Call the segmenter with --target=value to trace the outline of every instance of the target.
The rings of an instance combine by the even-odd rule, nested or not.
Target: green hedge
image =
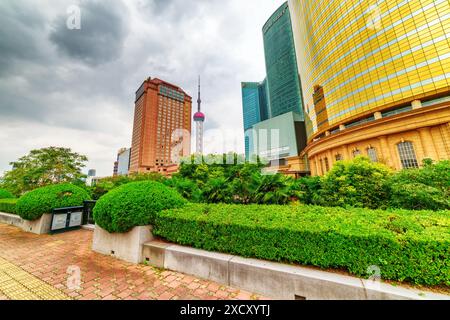
[[[18,199],[0,199],[0,212],[15,214],[16,213],[15,209]]]
[[[10,199],[15,198],[13,194],[12,194],[8,191],[4,189],[1,189],[0,187],[0,199]]]
[[[184,206],[186,201],[174,190],[158,182],[152,181],[144,181],[140,182],[130,183],[114,189],[102,197],[96,204],[94,211],[94,219],[99,226],[111,233],[126,233],[134,227],[153,224],[156,213],[162,210]]]
[[[289,262],[326,268],[344,269],[357,276],[368,277],[367,269],[374,265],[380,267],[384,279],[403,281],[426,285],[450,285],[450,211],[435,212],[427,211],[416,212],[403,210],[391,211],[360,209],[329,208],[313,206],[259,206],[191,204],[183,208],[163,211],[156,217],[154,234],[173,242],[202,249],[282,262]]]
[[[91,199],[87,191],[81,188],[71,184],[60,184],[39,188],[27,193],[20,198],[16,206],[16,213],[24,219],[33,221],[40,218],[44,213],[52,213],[52,209],[59,208],[77,206],[81,206],[85,200],[89,200]]]

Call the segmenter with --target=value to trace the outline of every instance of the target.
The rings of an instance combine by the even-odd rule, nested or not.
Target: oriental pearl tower
[[[196,153],[200,155],[204,154],[203,153],[203,130],[205,118],[205,116],[201,111],[201,95],[200,91],[201,87],[200,82],[200,77],[199,75],[198,90],[198,101],[197,99],[198,108],[197,112],[194,115],[194,121],[196,124]]]

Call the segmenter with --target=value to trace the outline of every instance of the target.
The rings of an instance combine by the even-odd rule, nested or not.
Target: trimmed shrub
[[[15,208],[17,203],[18,199],[0,199],[0,212],[15,214],[16,212]]]
[[[413,210],[441,210],[450,209],[450,199],[443,194],[439,189],[424,184],[418,183],[403,184],[399,183],[391,186],[390,208],[401,208]]]
[[[15,198],[13,194],[12,194],[8,191],[4,189],[0,189],[0,199],[11,199]]]
[[[52,213],[52,209],[67,207],[79,206],[83,205],[83,201],[91,199],[87,191],[71,184],[61,184],[57,185],[53,185],[40,188],[27,193],[20,198],[16,206],[16,213],[26,220],[35,220],[40,218],[43,214]]]
[[[268,260],[309,265],[325,268],[345,269],[357,276],[368,277],[368,268],[374,265],[380,267],[383,279],[411,282],[424,285],[450,285],[450,211],[435,212],[427,211],[418,212],[402,210],[392,211],[373,210],[358,208],[349,209],[312,206],[216,205],[191,204],[183,208],[164,211],[158,214],[155,223],[154,234],[173,242],[211,251],[215,251]]]
[[[388,167],[382,164],[372,162],[368,158],[358,157],[351,161],[343,161],[337,162],[333,168],[327,175],[322,178],[321,202],[315,204],[330,206],[341,206],[362,207],[374,209],[381,208],[385,208],[389,197],[389,190],[387,182],[392,173]]]
[[[126,184],[109,192],[98,201],[94,209],[94,219],[99,226],[111,233],[124,233],[130,231],[133,227],[153,224],[156,214],[162,210],[167,209],[180,207],[185,205],[186,201],[178,192],[158,182],[152,181],[145,181]]]

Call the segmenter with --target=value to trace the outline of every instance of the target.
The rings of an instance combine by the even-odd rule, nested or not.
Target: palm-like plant
[[[253,202],[256,191],[259,185],[259,179],[260,173],[259,169],[255,166],[251,165],[245,165],[237,170],[230,171],[230,175],[227,179],[228,184],[230,189],[233,196],[233,202],[243,204],[248,204]]]
[[[257,203],[262,204],[286,204],[290,202],[292,198],[292,193],[288,184],[288,178],[285,177],[279,174],[273,175],[261,175],[259,179],[259,185],[255,193],[255,199]]]
[[[228,188],[226,179],[223,177],[217,177],[208,180],[203,187],[202,192],[202,196],[203,200],[209,203],[230,203],[232,198]]]
[[[167,185],[174,188],[186,199],[192,202],[201,202],[201,191],[197,184],[193,181],[192,180],[178,177],[175,177],[171,179],[168,179],[166,185]]]

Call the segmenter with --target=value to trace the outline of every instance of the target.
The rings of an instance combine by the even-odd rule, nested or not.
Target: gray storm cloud
[[[40,48],[37,37],[35,37],[36,33],[44,32],[46,22],[44,17],[38,14],[31,8],[20,1],[0,1],[0,8],[1,15],[0,24],[0,79],[10,73],[15,73],[14,67],[19,64],[29,61],[33,62],[46,61],[45,55]]]
[[[82,1],[79,6],[81,14],[80,20],[82,21],[81,30],[72,30],[67,27],[67,15],[61,15],[52,23],[53,29],[48,38],[56,45],[60,52],[74,59],[83,61],[89,64],[96,65],[106,63],[119,58],[122,55],[124,43],[127,35],[127,27],[126,22],[128,14],[127,9],[121,1]]]

